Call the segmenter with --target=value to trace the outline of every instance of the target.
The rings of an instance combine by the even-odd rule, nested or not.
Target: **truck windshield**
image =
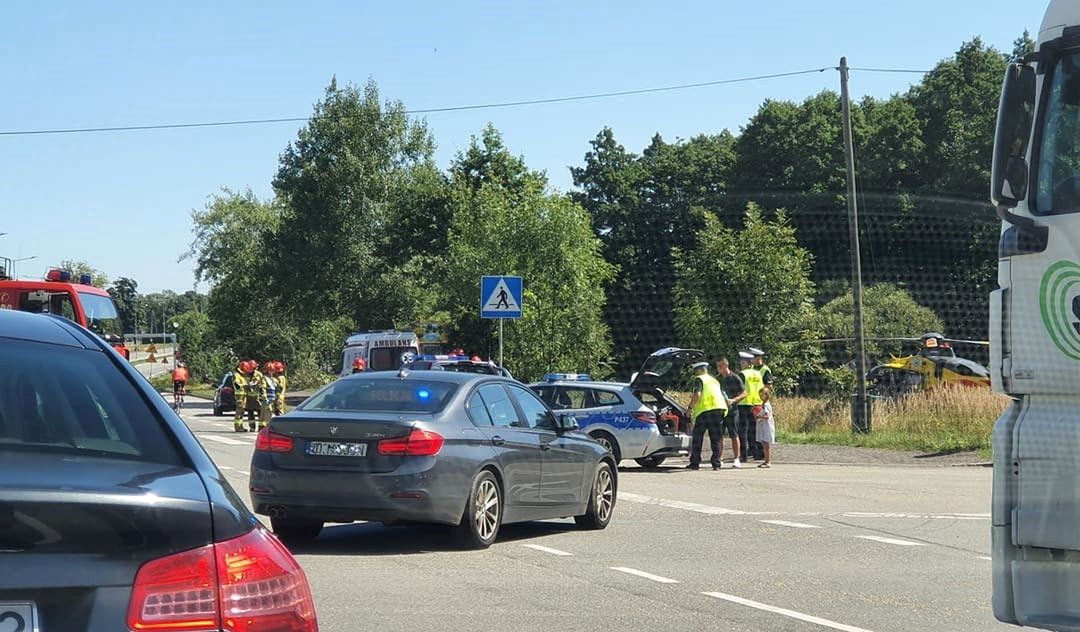
[[[123,334],[117,310],[111,298],[94,294],[80,292],[79,296],[87,319],[87,327],[102,336],[112,336],[122,338]]]
[[[1046,97],[1037,163],[1036,212],[1042,215],[1067,213],[1080,211],[1080,52],[1074,52],[1060,58],[1050,72],[1046,81],[1048,93]]]

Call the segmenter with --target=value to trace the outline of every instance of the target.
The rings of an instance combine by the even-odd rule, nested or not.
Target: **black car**
[[[216,416],[221,416],[226,412],[234,412],[236,407],[236,402],[233,384],[233,372],[228,372],[223,377],[219,384],[215,389],[213,404],[213,414]]]
[[[101,338],[61,317],[0,310],[0,569],[0,631],[219,630],[227,620],[241,615],[251,630],[318,630],[314,607],[305,574],[284,546],[257,522],[181,420],[148,382]]]
[[[502,376],[446,371],[364,372],[342,378],[319,391],[290,413],[273,419],[257,438],[250,471],[250,490],[255,512],[270,516],[274,531],[288,543],[315,539],[326,522],[374,521],[435,523],[455,526],[466,545],[483,549],[495,541],[501,524],[573,516],[583,528],[604,529],[611,518],[616,498],[617,471],[611,452],[580,431],[572,415],[556,416],[529,388]]]

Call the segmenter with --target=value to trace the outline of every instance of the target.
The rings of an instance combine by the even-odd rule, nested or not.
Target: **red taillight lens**
[[[444,437],[434,432],[417,429],[413,429],[408,436],[381,440],[378,445],[378,450],[381,455],[420,456],[432,456],[439,453],[444,443]]]
[[[261,528],[234,539],[145,563],[137,575],[128,614],[128,625],[131,630],[173,630],[190,632],[222,629],[231,632],[317,632],[318,628],[313,601],[306,576],[289,552],[271,535]]]
[[[264,428],[258,433],[255,444],[255,449],[259,451],[284,453],[292,451],[294,446],[294,440],[288,436],[272,432],[268,428]]]
[[[223,393],[232,394],[235,390],[231,387],[225,387],[221,389]]]
[[[638,421],[646,423],[654,424],[658,422],[657,421],[655,413],[648,411],[637,411],[632,413],[633,417]]]
[[[128,625],[131,630],[164,630],[187,631],[217,630],[219,625],[217,604],[218,598],[213,544],[148,562],[139,569],[134,584],[128,614]]]

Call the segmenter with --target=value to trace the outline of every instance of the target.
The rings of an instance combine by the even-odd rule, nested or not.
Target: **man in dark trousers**
[[[708,373],[708,362],[700,362],[693,365],[694,374],[693,391],[688,408],[694,421],[689,469],[696,470],[700,468],[701,454],[703,446],[704,434],[708,431],[711,447],[711,463],[714,470],[721,469],[722,436],[723,422],[728,410],[727,399],[719,381]]]
[[[741,370],[740,374],[744,382],[746,396],[738,402],[739,413],[742,424],[740,428],[741,452],[743,462],[747,462],[751,458],[760,458],[761,451],[756,441],[756,423],[753,408],[762,404],[761,393],[764,387],[761,375],[753,366],[753,353],[743,351],[739,353]]]
[[[728,411],[724,418],[723,427],[723,433],[729,436],[733,450],[733,460],[732,467],[736,469],[741,468],[741,444],[739,431],[742,422],[739,417],[738,403],[746,397],[745,385],[740,374],[731,371],[729,362],[726,357],[722,357],[717,360],[716,365],[722,388],[728,399]]]

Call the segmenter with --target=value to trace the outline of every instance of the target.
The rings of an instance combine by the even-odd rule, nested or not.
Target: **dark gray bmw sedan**
[[[298,543],[316,538],[326,522],[376,521],[437,523],[455,526],[466,546],[484,548],[496,540],[500,524],[572,516],[583,528],[602,529],[610,522],[616,499],[617,471],[611,453],[580,431],[573,416],[555,416],[533,392],[511,379],[484,374],[403,370],[399,372],[364,373],[342,378],[313,395],[295,410],[275,419],[258,436],[251,466],[250,490],[255,512],[269,516],[274,530],[284,541]]]

